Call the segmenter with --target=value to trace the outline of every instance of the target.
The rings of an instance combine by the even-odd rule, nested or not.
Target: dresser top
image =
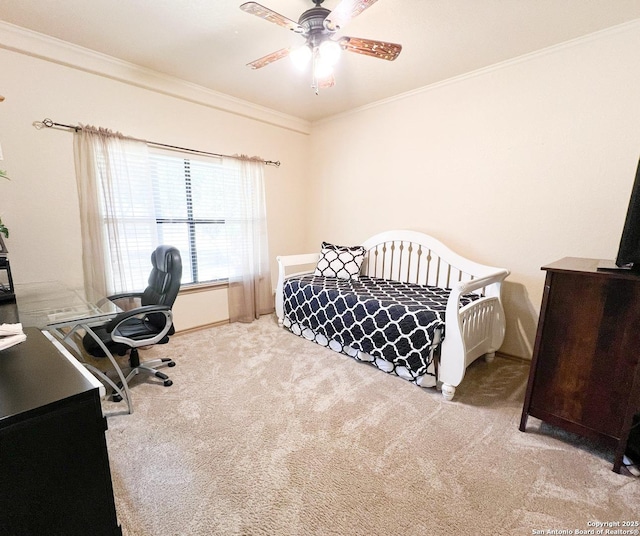
[[[610,260],[572,257],[566,257],[546,265],[540,269],[553,272],[570,272],[587,274],[604,277],[640,280],[640,274],[622,269],[616,270],[614,262]],[[607,269],[598,269],[600,267]]]

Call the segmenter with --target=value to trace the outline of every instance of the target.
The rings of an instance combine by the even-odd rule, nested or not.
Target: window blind
[[[240,241],[236,221],[243,216],[240,210],[243,192],[237,171],[213,159],[185,158],[151,153],[150,158],[150,171],[153,187],[153,194],[158,243],[171,244],[181,251],[183,263],[182,284],[222,281],[229,278],[233,269],[233,251]]]

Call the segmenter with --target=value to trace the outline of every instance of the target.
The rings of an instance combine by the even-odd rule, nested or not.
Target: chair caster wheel
[[[168,387],[172,385],[173,384],[172,380],[168,379],[166,380],[164,380],[163,385],[166,387]]]
[[[114,402],[118,402],[122,401],[122,396],[116,393],[115,392],[112,396],[112,401]]]
[[[170,367],[175,367],[176,363],[173,361],[169,361],[171,362],[168,362],[167,366]]]

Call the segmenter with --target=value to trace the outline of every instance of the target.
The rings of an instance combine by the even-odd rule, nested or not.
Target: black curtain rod
[[[237,157],[210,152],[187,148],[166,144],[155,142],[124,136],[126,138],[138,141],[142,141],[152,146],[172,149],[184,151],[196,154],[219,157],[237,158]],[[83,127],[64,124],[55,122],[48,118],[46,118],[42,121],[33,123],[36,128],[48,127],[46,128],[59,127],[69,129],[78,132],[82,130]],[[281,161],[263,160],[264,164],[279,167]]]

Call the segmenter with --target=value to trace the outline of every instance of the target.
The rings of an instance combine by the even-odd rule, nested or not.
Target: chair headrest
[[[151,256],[151,260],[153,267],[164,273],[169,273],[179,268],[181,272],[181,259],[179,250],[172,246],[166,245],[162,245],[157,247]]]

